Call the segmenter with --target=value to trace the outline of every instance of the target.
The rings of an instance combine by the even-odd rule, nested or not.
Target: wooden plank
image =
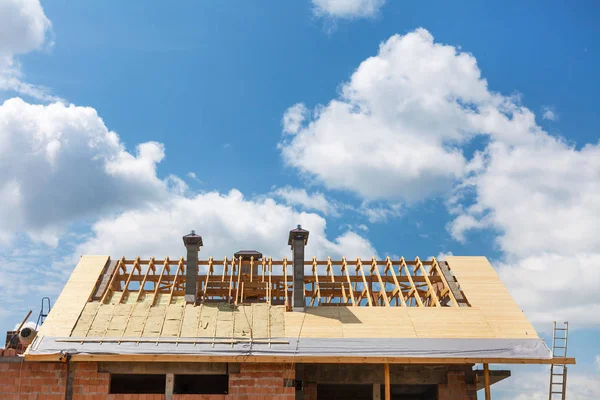
[[[182,256],[179,261],[178,267],[171,287],[168,304],[170,305],[172,302],[173,296],[176,286],[178,278],[184,271],[184,259]]]
[[[124,256],[119,262],[112,277],[108,286],[104,293],[103,298],[102,296],[101,302],[105,304],[109,297],[109,295],[113,290],[113,286],[115,282],[116,277],[119,275],[119,271],[122,270],[124,271],[122,272],[126,272],[126,268],[124,262]]]
[[[352,306],[356,306],[355,298],[354,294],[354,290],[352,289],[352,285],[350,275],[348,270],[346,260],[344,256],[343,261],[341,268],[341,272],[345,274],[348,284],[350,295],[351,302]],[[330,258],[328,258],[329,260],[330,262]]]
[[[491,400],[490,378],[489,366],[487,363],[483,363],[484,371],[484,384],[485,396],[485,400]]]
[[[154,291],[151,303],[151,308],[155,304],[159,289],[160,289],[161,280],[162,280],[165,271],[170,269],[169,262],[170,261],[168,257],[167,257],[164,262],[163,267],[161,270],[161,272]]]
[[[390,273],[396,288],[392,293],[396,293],[397,303],[400,303],[401,307],[406,307],[406,305],[402,290],[397,277],[390,258],[389,255],[386,259],[386,266],[384,272],[385,274]]]
[[[429,279],[428,275],[424,268],[422,263],[418,256],[417,258],[416,256],[416,268],[418,268],[422,273],[425,279],[428,289],[429,297],[433,298],[434,305],[437,307],[441,306],[438,298],[434,288],[430,280]]]
[[[45,321],[38,332],[38,336],[59,336],[66,337],[70,335],[95,288],[99,277],[109,260],[109,256],[82,256]]]
[[[110,260],[110,257],[106,267],[106,268],[98,285],[95,290],[91,300],[98,301],[102,299],[103,295],[107,289],[109,283],[112,279],[117,267],[119,260]]]
[[[390,377],[390,373],[389,364],[385,362],[384,366],[384,370],[385,388],[385,400],[391,400],[391,396]]]
[[[382,357],[314,356],[289,356],[243,356],[244,362],[251,363],[310,363],[359,364],[380,364],[384,363],[393,364],[481,364],[485,363],[502,364],[541,364],[546,365],[557,363],[570,365],[575,363],[575,358],[553,359],[521,359],[499,358],[428,358]],[[240,355],[220,356],[165,354],[82,354],[72,354],[72,362],[94,361],[127,362],[228,362],[236,363],[240,361]],[[57,354],[25,354],[25,361],[51,361],[56,362]]]
[[[409,298],[411,292],[415,299],[417,304],[420,308],[424,306],[422,301],[419,295],[416,287],[411,275],[404,257],[401,257],[400,262],[400,268],[404,270],[408,279],[409,283],[411,287],[411,291],[407,296],[407,301]]]
[[[117,303],[122,303],[123,300],[128,292],[128,287],[131,281],[131,278],[136,271],[139,272],[141,271],[140,267],[140,263],[139,262],[140,258],[139,255],[136,259],[135,263],[134,263],[131,271],[128,276],[127,280],[119,298],[118,299]]]
[[[381,276],[379,272],[377,263],[375,257],[373,257],[372,260],[371,271],[370,271],[372,276],[373,272],[374,271],[375,271],[378,281],[380,285],[380,293],[383,297],[385,306],[390,307],[390,303],[387,295],[385,285],[382,280]]]
[[[156,269],[155,264],[155,260],[153,256],[150,260],[142,281],[136,298],[136,302],[140,301],[141,296],[144,292],[144,287],[147,281],[148,275],[151,270],[155,273]]]
[[[364,286],[363,291],[366,291],[367,295],[367,298],[369,306],[373,306],[372,301],[372,297],[371,293],[369,289],[369,286],[366,279],[360,258],[358,258],[356,262],[357,267],[356,268],[356,272],[360,272]]]

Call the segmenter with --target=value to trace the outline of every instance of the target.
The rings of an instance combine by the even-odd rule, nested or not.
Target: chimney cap
[[[243,261],[250,261],[251,257],[254,257],[254,261],[262,259],[263,255],[259,252],[255,250],[240,250],[234,254],[234,257],[239,259],[241,257]]]
[[[292,246],[293,244],[293,240],[296,239],[304,239],[304,244],[306,245],[308,241],[309,231],[302,229],[301,225],[299,224],[296,229],[291,230],[289,234],[288,243],[288,245]]]
[[[194,230],[192,230],[190,234],[183,236],[183,241],[185,246],[194,245],[201,247],[203,244],[202,237],[196,234]]]

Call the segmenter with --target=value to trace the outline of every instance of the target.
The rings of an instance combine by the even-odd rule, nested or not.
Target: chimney
[[[197,287],[198,265],[198,253],[201,247],[203,246],[202,237],[196,234],[193,229],[190,234],[183,236],[183,241],[187,250],[186,267],[185,299],[186,304],[196,304]]]
[[[307,244],[309,233],[307,230],[302,229],[301,225],[298,225],[296,229],[291,230],[289,234],[288,244],[290,245],[293,252],[293,301],[292,305],[293,311],[305,311],[304,286],[304,262],[305,258],[304,253],[305,245]]]
[[[239,262],[240,257],[242,260],[242,262],[249,262],[254,256],[254,264],[252,270],[252,276],[257,277],[258,275],[258,267],[263,256],[261,252],[254,250],[241,250],[233,255]],[[250,275],[250,265],[242,265],[242,274],[246,275]]]

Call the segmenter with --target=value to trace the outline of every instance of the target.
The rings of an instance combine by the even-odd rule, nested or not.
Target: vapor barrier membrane
[[[219,340],[231,340],[231,338],[221,338],[213,345],[207,342],[213,338],[197,338],[201,343],[175,343],[176,338],[163,338],[159,340],[140,342],[123,341],[119,344],[115,342],[107,342],[116,338],[104,338],[105,342],[99,343],[102,338],[74,338],[38,337],[30,347],[29,351],[31,355],[56,354],[65,351],[74,354],[167,354],[213,356],[290,356],[372,357],[449,358],[501,358],[548,359],[552,358],[551,351],[541,339],[454,339],[432,338],[383,338],[374,339],[352,338],[303,338],[299,340],[295,338],[271,338],[271,342],[280,342],[269,345],[265,343],[267,339],[260,339],[263,343],[239,343],[232,345],[228,343],[218,343]],[[153,340],[149,338],[123,338],[120,340]],[[82,339],[86,342],[67,342],[60,340]],[[196,338],[178,338],[182,341],[194,341]]]

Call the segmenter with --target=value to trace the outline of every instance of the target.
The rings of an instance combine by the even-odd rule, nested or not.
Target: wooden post
[[[486,362],[484,365],[483,363],[484,369],[484,380],[485,396],[485,400],[491,400],[490,379],[489,365]]]
[[[384,363],[385,386],[385,400],[391,400],[390,375],[389,366],[387,362],[385,365]]]
[[[379,384],[373,384],[373,394],[372,399],[375,400],[381,400],[381,385]]]
[[[171,400],[173,396],[174,388],[174,374],[170,373],[169,372],[166,376],[165,398],[165,400]]]

